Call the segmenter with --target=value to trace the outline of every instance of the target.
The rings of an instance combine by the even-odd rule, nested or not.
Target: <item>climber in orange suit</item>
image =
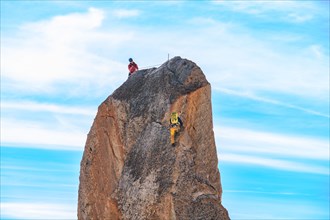
[[[181,128],[183,128],[183,123],[180,117],[179,117],[177,112],[173,112],[171,113],[170,124],[170,137],[172,146],[175,146],[175,137],[176,133],[180,131]]]

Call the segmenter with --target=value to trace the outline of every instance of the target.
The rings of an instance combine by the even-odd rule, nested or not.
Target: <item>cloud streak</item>
[[[219,145],[219,147],[222,151],[239,153],[262,154],[262,155],[275,156],[275,155],[284,157],[299,158],[322,160],[329,160],[329,144],[327,140],[286,135],[263,132],[252,130],[228,127],[220,127],[216,126],[214,130],[216,135],[216,139]]]
[[[35,203],[13,202],[1,202],[0,207],[1,205],[1,216],[4,218],[27,219],[76,219],[76,208],[74,204],[62,204],[40,203]]]
[[[276,169],[298,172],[303,172],[329,175],[329,169],[328,165],[329,155],[329,143],[325,140],[313,138],[300,137],[276,134],[251,130],[227,127],[214,127],[217,145],[218,155],[221,161],[229,162],[237,164],[249,164],[268,167]]]
[[[277,14],[276,19],[280,18],[280,20],[291,23],[301,23],[306,22],[312,19],[317,15],[318,9],[315,5],[307,1],[303,2],[291,1],[285,0],[287,1],[269,1],[261,0],[259,1],[230,1],[232,2],[224,1],[214,1],[214,4],[220,5],[229,9],[237,12],[244,13],[260,17],[260,16],[265,17],[269,19],[274,19],[274,14]]]
[[[2,38],[1,61],[2,84],[9,90],[28,92],[35,92],[56,93],[63,89],[66,84],[70,89],[69,94],[74,93],[77,89],[81,92],[87,89],[96,88],[104,89],[108,84],[105,82],[111,82],[117,84],[123,81],[126,76],[119,74],[126,70],[126,65],[113,59],[108,59],[106,55],[102,55],[102,50],[106,50],[110,51],[130,38],[130,34],[119,32],[109,32],[105,30],[100,30],[105,17],[104,11],[100,9],[90,8],[87,13],[74,13],[60,16],[56,16],[50,19],[22,25],[14,36],[6,37]],[[20,65],[17,65],[17,60],[20,60]]]
[[[55,104],[42,103],[22,101],[16,102],[8,102],[4,101],[6,102],[1,102],[1,108],[4,110],[20,110],[25,111],[42,112],[42,111],[50,113],[61,114],[70,114],[88,116],[92,116],[96,115],[96,110],[94,110],[89,107],[82,106],[78,107],[71,106],[67,106]]]
[[[4,145],[20,147],[27,147],[47,149],[76,150],[82,150],[86,139],[86,134],[81,128],[77,128],[63,127],[52,126],[47,123],[11,119],[1,119],[1,145]]]
[[[131,10],[127,9],[116,9],[118,10],[114,10],[113,13],[114,16],[120,18],[125,18],[136,17],[140,15],[141,13],[141,11],[135,9]]]
[[[292,104],[279,101],[278,100],[261,97],[251,93],[247,92],[241,92],[224,88],[214,88],[215,90],[220,92],[223,93],[240,97],[242,97],[257,101],[265,103],[270,103],[268,104],[276,105],[297,110],[307,113],[312,115],[319,116],[326,118],[330,118],[330,116],[327,114],[326,114],[316,111],[298,106]]]
[[[4,101],[6,102],[1,102],[1,106],[2,110],[9,111],[17,110],[27,112],[25,111],[42,112],[46,112],[58,114],[70,114],[88,116],[92,116],[96,115],[96,109],[90,109],[92,108],[86,106],[82,106],[76,107],[71,105],[69,106],[54,104],[42,103],[22,101],[24,102],[8,102]]]
[[[228,162],[236,164],[248,164],[266,167],[288,171],[300,172],[307,173],[313,173],[325,175],[329,175],[329,170],[327,166],[317,166],[304,163],[294,162],[288,160],[274,159],[262,157],[254,156],[250,156],[239,154],[230,154],[225,153],[223,154],[219,154],[218,156],[221,162]]]

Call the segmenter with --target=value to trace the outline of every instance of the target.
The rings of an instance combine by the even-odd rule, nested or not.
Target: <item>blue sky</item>
[[[223,203],[233,219],[329,219],[329,31],[329,1],[69,1],[11,1],[1,0],[1,219],[76,219],[80,161],[85,141],[99,104],[127,79],[127,59],[132,56],[141,68],[160,65],[169,57],[180,56],[194,61],[201,67],[212,87],[213,120],[223,189]]]

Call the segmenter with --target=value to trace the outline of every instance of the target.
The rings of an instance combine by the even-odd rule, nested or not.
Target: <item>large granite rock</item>
[[[211,98],[211,88],[202,71],[195,63],[179,57],[175,57],[157,68],[138,71],[132,76],[99,106],[98,112],[88,136],[81,164],[78,206],[78,219],[130,219],[134,220],[151,219],[229,219],[227,211],[221,204],[221,196],[222,192],[212,121]],[[179,112],[185,128],[178,134],[176,147],[172,147],[170,141],[169,120],[171,111]]]

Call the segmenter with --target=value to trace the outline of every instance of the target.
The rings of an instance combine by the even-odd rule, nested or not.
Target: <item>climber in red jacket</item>
[[[132,58],[129,58],[129,62],[131,63],[128,64],[129,76],[130,76],[136,71],[138,70],[138,65],[134,62]]]

